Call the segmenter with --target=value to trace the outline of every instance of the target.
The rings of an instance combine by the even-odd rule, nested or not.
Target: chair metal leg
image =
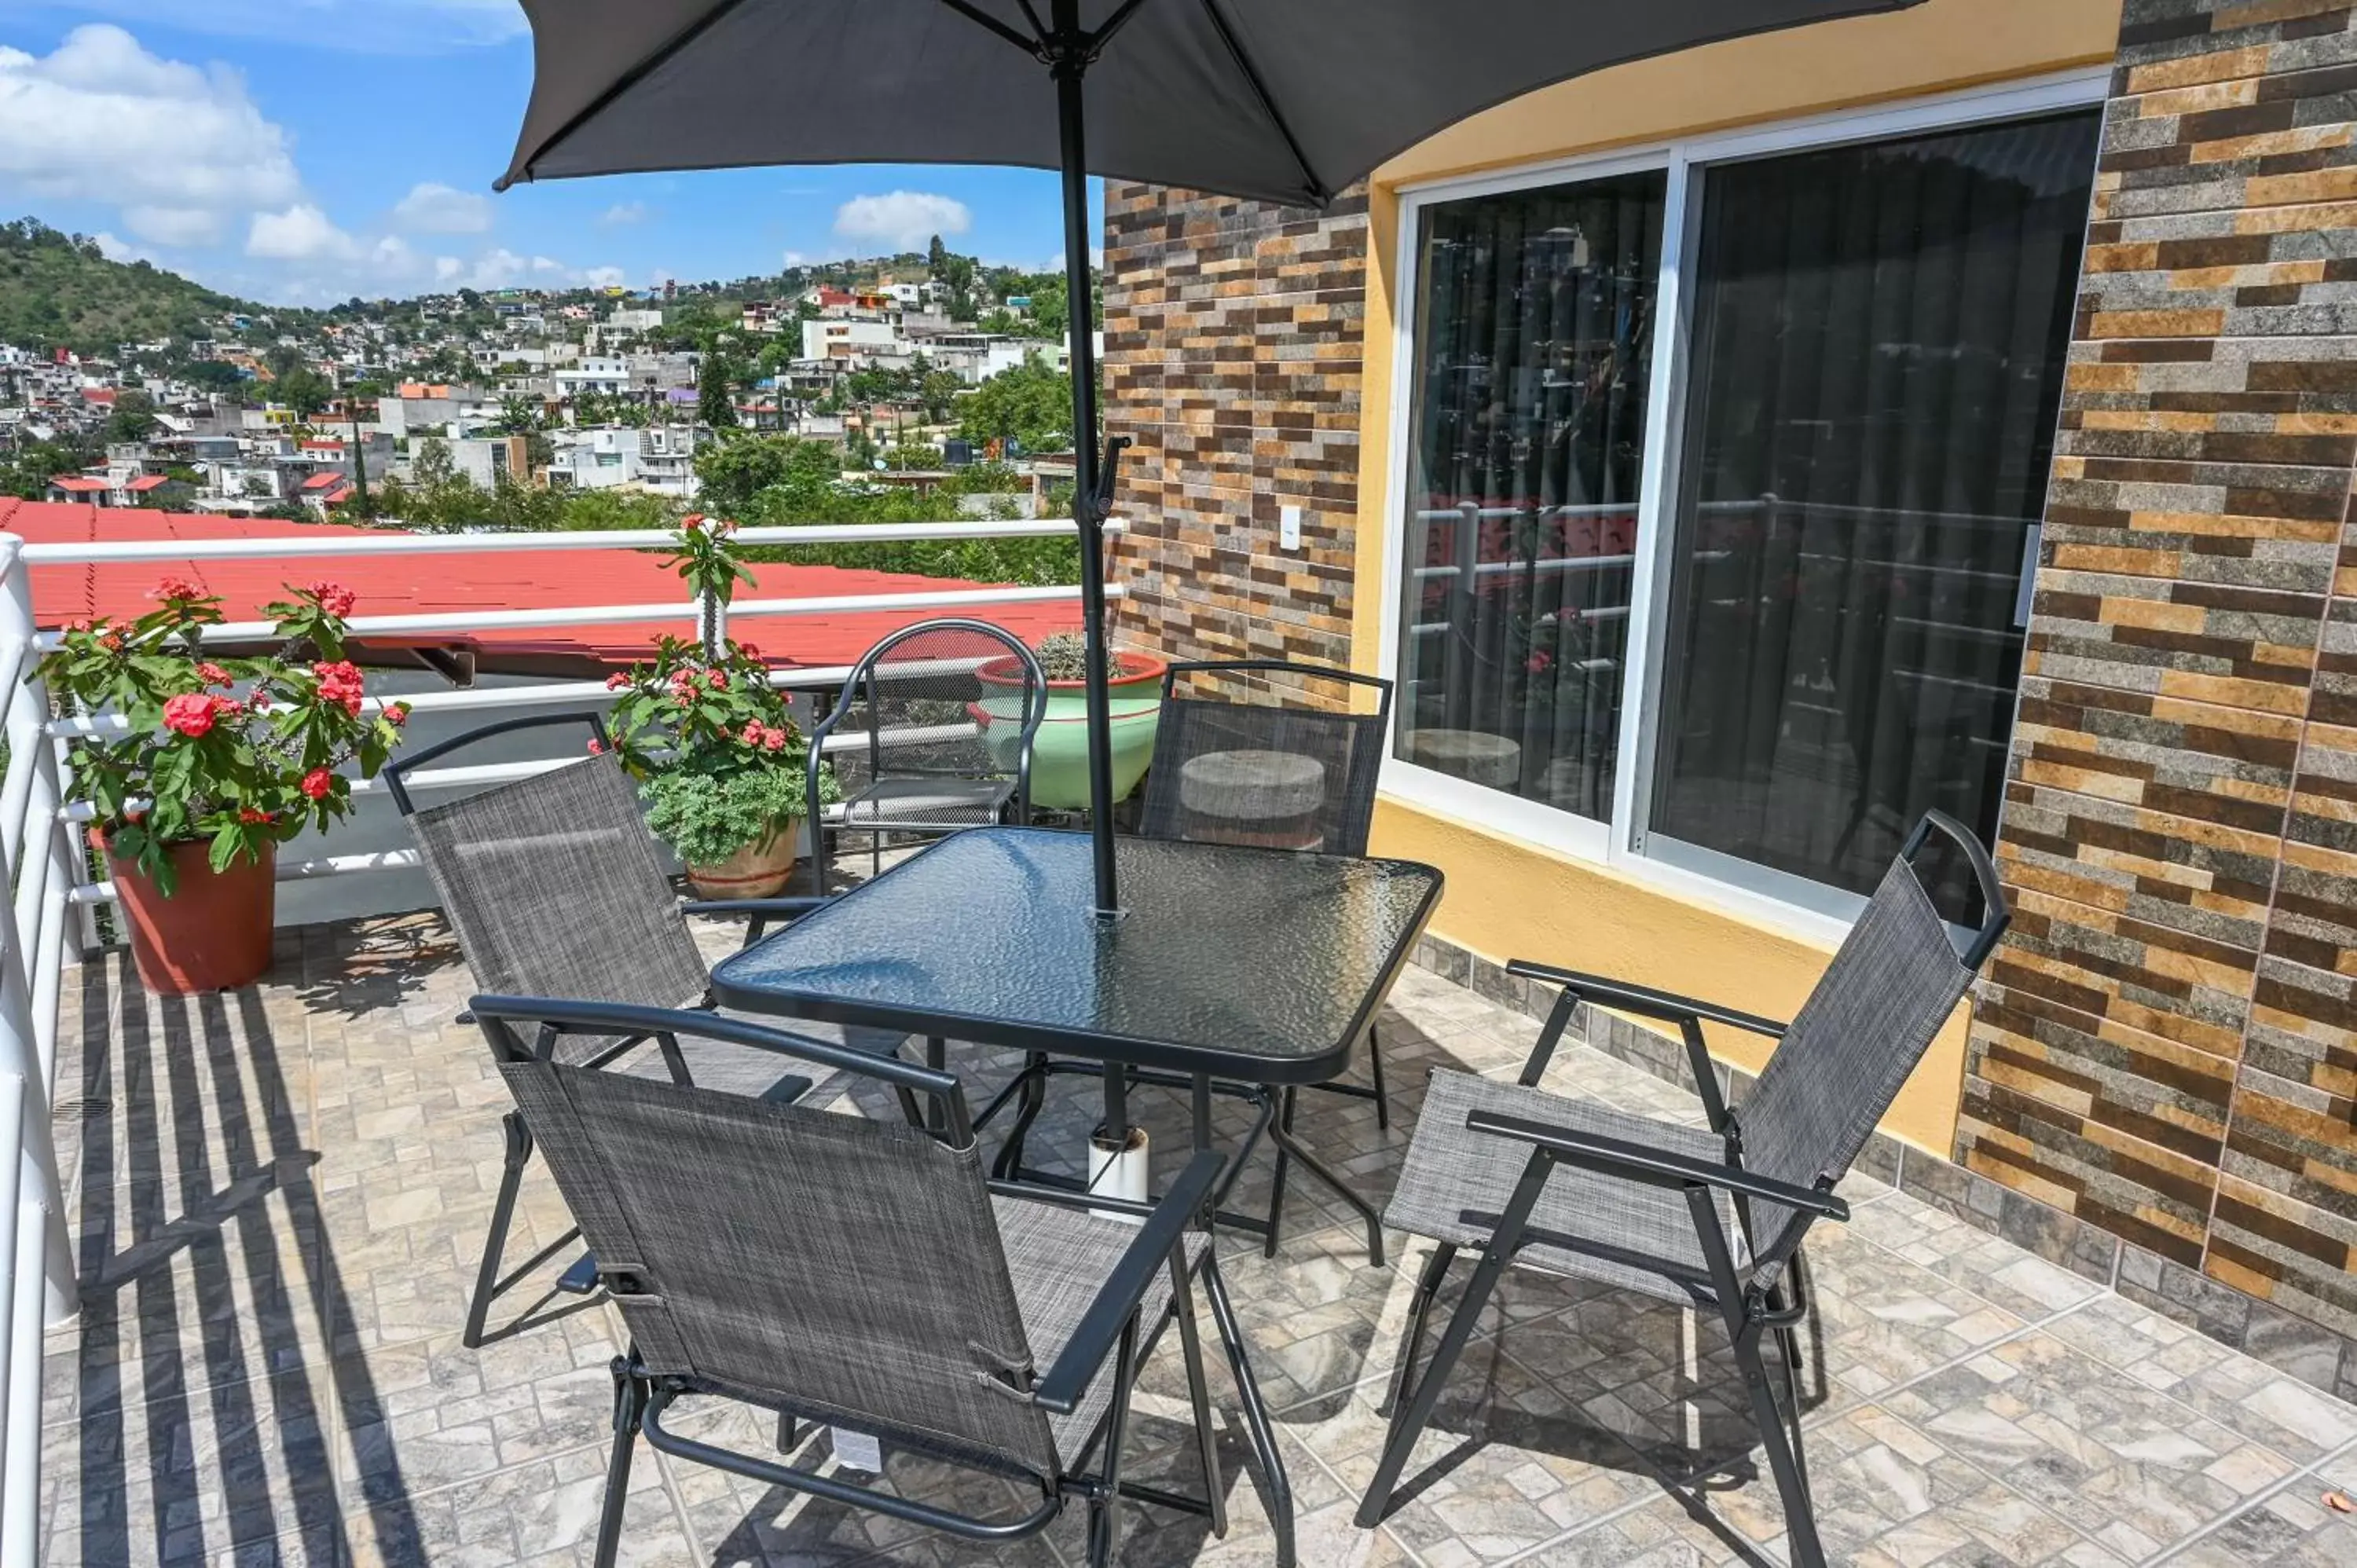
[[[1293,1494],[1276,1444],[1269,1415],[1248,1364],[1244,1340],[1219,1271],[1214,1252],[1207,1249],[1201,1269],[1207,1298],[1230,1363],[1243,1409],[1248,1441],[1253,1448],[1263,1483],[1265,1503],[1275,1540],[1274,1568],[1297,1568]]]
[[[1790,1429],[1779,1406],[1760,1354],[1761,1331],[1758,1324],[1729,1323],[1734,1337],[1734,1349],[1766,1455],[1786,1513],[1791,1558],[1796,1568],[1824,1568],[1826,1561],[1819,1540],[1804,1472],[1799,1458],[1798,1409],[1794,1410]]]
[[[635,1374],[629,1356],[616,1358],[611,1364],[615,1386],[614,1438],[596,1545],[595,1568],[614,1568],[626,1507],[633,1451],[650,1391],[644,1380]]]
[[[1274,1259],[1277,1252],[1288,1171],[1289,1154],[1286,1140],[1278,1136],[1274,1141],[1275,1153],[1264,1252],[1265,1257]],[[1275,1126],[1282,1133],[1290,1133],[1293,1122],[1297,1095],[1296,1088],[1288,1087],[1281,1090],[1279,1114]]]
[[[1419,1277],[1385,1400],[1378,1413],[1389,1415],[1413,1392],[1414,1369],[1420,1356],[1421,1343],[1432,1304],[1458,1251],[1454,1244],[1439,1244]]]
[[[1444,1333],[1430,1364],[1408,1395],[1394,1406],[1380,1463],[1357,1511],[1356,1521],[1361,1529],[1372,1529],[1390,1511],[1393,1491],[1453,1369],[1469,1342],[1489,1298],[1512,1255],[1493,1243],[1469,1282],[1464,1297]]]
[[[1379,1130],[1387,1132],[1391,1125],[1390,1112],[1383,1052],[1377,1026],[1371,1024],[1368,1034],[1371,1072],[1377,1114]]]
[[[1020,1172],[1028,1131],[1043,1110],[1046,1095],[1045,1071],[1048,1060],[1043,1053],[1028,1053],[1021,1071],[1024,1080],[1017,1118],[994,1165],[994,1175],[1002,1179],[1015,1179]]]
[[[500,1269],[523,1171],[533,1152],[533,1144],[520,1112],[510,1111],[501,1121],[505,1144],[503,1169],[486,1240],[476,1286],[462,1335],[462,1343],[470,1349],[481,1346],[490,1305],[498,1290]]]
[[[1361,1529],[1372,1529],[1391,1509],[1394,1487],[1456,1363],[1461,1356],[1498,1282],[1519,1249],[1528,1221],[1552,1169],[1552,1159],[1544,1150],[1534,1151],[1523,1171],[1426,1372],[1393,1413],[1382,1458],[1354,1518]]]
[[[1137,1318],[1134,1312],[1122,1332],[1115,1359],[1111,1404],[1106,1419],[1103,1456],[1100,1478],[1102,1492],[1090,1512],[1091,1533],[1089,1562],[1092,1568],[1112,1568],[1118,1544],[1122,1498],[1121,1477],[1125,1426],[1135,1369]]]
[[[1803,1408],[1800,1383],[1798,1335],[1792,1326],[1781,1326],[1776,1331],[1784,1386],[1783,1403],[1790,1415],[1792,1454],[1796,1475],[1803,1496],[1813,1498],[1808,1474],[1805,1449],[1800,1425]]]
[[[1224,1538],[1228,1528],[1224,1489],[1218,1462],[1216,1434],[1212,1425],[1208,1389],[1188,1271],[1182,1257],[1174,1253],[1170,1264],[1173,1290],[1172,1308],[1177,1320],[1189,1386],[1209,1509],[1214,1537]]]

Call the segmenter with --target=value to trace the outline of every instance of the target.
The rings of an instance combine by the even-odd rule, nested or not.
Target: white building
[[[823,318],[802,323],[802,360],[818,360],[862,355],[908,353],[894,325],[879,320]]]
[[[557,370],[553,373],[555,393],[561,399],[571,400],[586,393],[618,395],[629,390],[632,383],[630,362],[621,356],[584,356],[577,364]]]
[[[585,489],[599,489],[627,487],[685,499],[694,499],[698,489],[693,465],[699,435],[696,426],[682,424],[637,428],[613,426],[554,433],[555,454],[550,468],[550,483]]]

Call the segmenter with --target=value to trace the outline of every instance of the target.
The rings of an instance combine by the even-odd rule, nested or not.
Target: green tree
[[[305,365],[276,378],[271,386],[275,400],[292,409],[307,422],[325,408],[334,396],[334,390],[324,376]]]
[[[706,352],[698,367],[698,420],[715,431],[734,428],[738,422],[733,396],[741,372],[734,358],[722,349]]]
[[[144,441],[157,426],[153,397],[144,391],[125,390],[118,392],[105,428],[105,439],[110,443],[132,444]]]
[[[960,401],[961,432],[969,440],[981,442],[1011,438],[1020,441],[1028,451],[1045,452],[1070,450],[1071,443],[1071,388],[1070,375],[1051,369],[1039,354],[1028,355],[1024,364],[989,378]]]

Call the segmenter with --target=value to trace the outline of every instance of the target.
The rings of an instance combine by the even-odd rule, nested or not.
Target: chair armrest
[[[686,901],[682,906],[683,913],[694,916],[746,917],[748,923],[743,946],[749,946],[763,936],[772,917],[782,917],[781,924],[832,903],[835,897],[784,897],[759,898]]]
[[[1764,1176],[1731,1165],[1719,1164],[1603,1135],[1477,1110],[1467,1116],[1467,1129],[1526,1144],[1547,1151],[1564,1163],[1663,1187],[1707,1186],[1841,1222],[1850,1218],[1846,1202],[1835,1194]]]
[[[1511,960],[1506,967],[1508,973],[1557,984],[1586,1001],[1613,1009],[1673,1022],[1693,1019],[1717,1023],[1771,1038],[1781,1037],[1789,1026],[1768,1018],[1650,988],[1523,960]]]
[[[1168,1192],[1156,1205],[1056,1359],[1035,1388],[1032,1398],[1039,1407],[1058,1414],[1069,1413],[1079,1404],[1155,1280],[1197,1222],[1226,1163],[1224,1155],[1208,1150],[1196,1153]]]

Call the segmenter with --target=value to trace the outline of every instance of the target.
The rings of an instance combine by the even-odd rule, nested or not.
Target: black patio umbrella
[[[1061,170],[1074,407],[1075,511],[1080,516],[1097,911],[1115,913],[1101,526],[1109,510],[1113,450],[1097,462],[1086,177],[1096,175],[1317,208],[1389,157],[1480,109],[1592,70],[1716,40],[1844,16],[1905,8],[1920,0],[522,0],[534,34],[535,85],[502,188],[516,181],[627,172],[852,161],[1023,166]]]

